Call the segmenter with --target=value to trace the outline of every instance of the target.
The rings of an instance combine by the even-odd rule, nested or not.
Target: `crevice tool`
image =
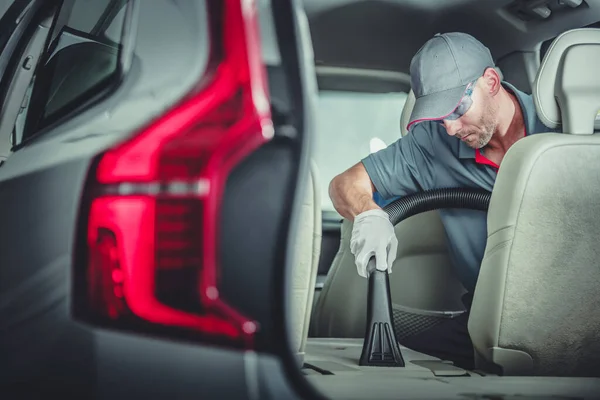
[[[360,366],[404,367],[405,363],[395,336],[392,313],[391,299],[389,283],[389,276],[387,271],[380,271],[375,268],[375,257],[373,256],[369,261],[367,268],[368,278],[368,286],[367,322],[362,352],[359,363]]]

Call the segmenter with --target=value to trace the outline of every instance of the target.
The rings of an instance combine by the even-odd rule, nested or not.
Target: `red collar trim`
[[[500,169],[498,165],[487,158],[482,154],[481,155],[480,149],[476,149],[475,158],[476,163],[490,166],[496,169],[496,170]],[[526,129],[524,129],[524,138],[526,135]]]

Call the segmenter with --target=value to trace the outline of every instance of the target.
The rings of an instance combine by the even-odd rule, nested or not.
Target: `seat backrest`
[[[452,272],[442,224],[436,213],[424,213],[413,216],[394,227],[399,243],[397,255],[390,276],[390,285],[392,301],[395,316],[398,320],[395,327],[397,332],[414,331],[414,327],[402,326],[402,318],[410,319],[410,314],[422,316],[419,320],[423,322],[427,315],[436,320],[436,313],[455,313],[464,310],[460,299],[465,290]],[[366,321],[368,281],[358,275],[354,257],[350,250],[350,241],[353,223],[348,220],[343,220],[341,228],[341,243],[316,304],[313,321],[313,335],[319,337],[340,337],[364,338]]]
[[[600,376],[600,295],[600,247],[598,241],[600,232],[600,135],[594,134],[594,125],[600,105],[600,77],[596,71],[600,59],[600,29],[576,29],[560,35],[547,52],[535,79],[533,96],[539,117],[549,128],[562,128],[562,132],[531,135],[519,141],[509,149],[502,162],[494,188],[488,214],[488,240],[474,296],[468,327],[476,353],[476,361],[478,369],[491,369],[506,375],[577,376]]]
[[[308,335],[309,324],[313,308],[314,291],[318,269],[318,264],[320,253],[322,232],[321,228],[322,222],[320,184],[318,178],[318,172],[315,163],[311,161],[307,184],[298,222],[298,232],[293,250],[294,254],[291,274],[290,309],[290,335],[292,347],[296,352],[300,364],[302,364]]]
[[[448,251],[445,231],[438,212],[432,211],[410,217],[396,226],[395,231],[399,243],[397,255],[390,277],[390,285],[397,337],[415,333],[438,320],[438,316],[462,312],[464,308],[460,298],[465,291],[462,285],[454,274]],[[312,324],[312,334],[319,337],[345,337],[360,338],[364,336],[366,320],[367,280],[358,275],[354,257],[350,250],[350,241],[353,223],[345,219],[341,226],[341,242],[316,304]],[[402,137],[406,135],[406,126],[411,113],[415,98],[411,89],[402,111],[400,124]]]

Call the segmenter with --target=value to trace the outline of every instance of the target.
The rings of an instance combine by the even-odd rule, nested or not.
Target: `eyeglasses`
[[[460,102],[453,112],[438,121],[443,124],[443,120],[455,120],[461,117],[469,110],[473,103],[472,94],[475,87],[476,81],[472,81],[467,87],[465,93]]]

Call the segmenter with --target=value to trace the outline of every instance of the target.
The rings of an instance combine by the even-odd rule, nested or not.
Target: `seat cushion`
[[[395,230],[399,242],[397,256],[392,268],[390,283],[392,301],[397,322],[397,332],[403,337],[413,332],[421,331],[423,326],[437,323],[442,318],[465,310],[460,298],[465,290],[454,273],[448,252],[444,228],[436,211],[413,216],[396,225]],[[352,221],[344,220],[341,227],[341,244],[333,262],[316,305],[313,323],[314,336],[327,337],[359,338],[364,336],[366,320],[368,281],[357,274],[355,259],[350,250],[350,241],[352,230]]]

